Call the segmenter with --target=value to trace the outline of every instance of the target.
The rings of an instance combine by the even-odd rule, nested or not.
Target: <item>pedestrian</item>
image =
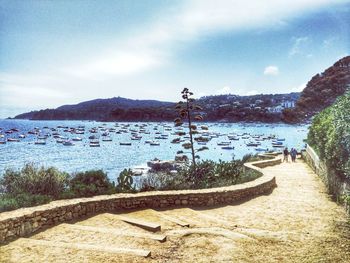
[[[283,159],[283,163],[284,161],[288,162],[288,158],[289,152],[287,147],[286,147],[283,152],[284,158]]]
[[[295,148],[292,148],[290,153],[292,161],[293,162],[295,162],[296,161],[297,151]]]

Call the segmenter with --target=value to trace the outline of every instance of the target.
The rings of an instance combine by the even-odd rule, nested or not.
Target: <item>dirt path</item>
[[[167,236],[167,241],[163,243],[145,237],[149,236],[149,232],[121,221],[116,215],[107,213],[94,216],[76,223],[85,227],[73,227],[68,224],[63,224],[36,234],[27,239],[20,239],[0,248],[0,262],[193,262],[350,262],[350,225],[343,209],[330,200],[321,181],[304,162],[300,161],[296,163],[286,163],[276,166],[265,168],[266,172],[276,175],[277,187],[270,195],[260,196],[240,204],[202,209],[196,208],[182,208],[160,211],[149,209],[124,213],[123,215],[155,223],[161,224],[162,230],[156,234]],[[145,258],[141,256],[129,254],[114,254],[119,248],[151,251],[151,257]],[[107,229],[116,229],[126,234],[117,235]],[[180,226],[177,221],[189,223],[191,227]],[[36,240],[43,240],[48,242],[33,242]]]

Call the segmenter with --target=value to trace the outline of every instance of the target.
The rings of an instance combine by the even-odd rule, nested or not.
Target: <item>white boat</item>
[[[16,138],[7,138],[7,141],[10,142],[19,142],[20,140]]]
[[[39,145],[46,145],[46,141],[44,140],[38,140],[34,142],[34,144]]]
[[[152,146],[158,146],[161,144],[157,141],[153,141],[149,144]]]
[[[245,144],[247,145],[245,146],[251,147],[251,146],[255,147],[261,145],[261,143],[259,142],[249,142]]]
[[[235,148],[232,146],[223,146],[220,148],[227,150],[232,150]]]
[[[268,149],[266,148],[260,147],[255,148],[256,151],[268,151]]]
[[[72,137],[72,141],[82,141],[82,138],[78,137],[74,137],[73,139]]]
[[[231,142],[220,142],[216,144],[219,146],[227,146],[231,144]]]
[[[74,144],[74,143],[68,140],[65,141],[64,140],[62,144],[65,146],[73,146]]]
[[[108,136],[107,137],[103,137],[102,140],[103,141],[108,142],[112,141],[112,138]]]

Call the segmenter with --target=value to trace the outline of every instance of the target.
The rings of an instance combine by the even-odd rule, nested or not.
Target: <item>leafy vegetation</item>
[[[75,174],[69,183],[69,188],[75,197],[89,197],[97,195],[107,194],[111,194],[115,192],[113,183],[110,182],[108,178],[106,173],[101,170],[92,170],[90,171],[82,172]]]
[[[349,91],[337,100],[336,103],[316,115],[310,128],[308,136],[308,142],[317,152],[322,160],[324,160],[329,168],[341,177],[346,177],[350,178],[350,105],[350,91]]]
[[[141,180],[136,187],[132,177],[133,173],[130,169],[125,169],[120,173],[117,186],[110,182],[106,174],[101,170],[94,170],[78,173],[71,175],[60,171],[52,167],[47,168],[43,167],[39,167],[33,164],[27,164],[20,170],[7,169],[0,181],[0,212],[48,203],[53,200],[95,196],[96,195],[111,194],[119,192],[133,192],[140,191],[194,189],[225,186],[245,182],[256,178],[260,175],[251,171],[249,172],[244,171],[243,164],[246,162],[256,160],[257,156],[246,155],[242,160],[234,160],[227,162],[199,161],[194,168],[193,163],[183,166],[177,173],[165,172],[159,172],[151,174]]]
[[[135,191],[133,184],[133,176],[132,178],[133,172],[130,170],[132,169],[124,169],[120,174],[118,178],[117,179],[118,182],[117,189],[118,192],[128,192]]]
[[[100,170],[93,170],[72,175],[72,176],[53,167],[46,168],[37,166],[29,162],[20,170],[7,169],[0,180],[0,211],[6,211],[24,207],[39,205],[52,201],[52,200],[91,196],[105,194],[110,194],[115,193],[115,189],[114,184],[109,181],[107,174]]]
[[[191,164],[184,166],[176,173],[157,173],[151,174],[145,178],[144,177],[140,183],[140,191],[159,190],[169,190],[192,189],[199,189],[217,187],[232,185],[252,180],[260,176],[261,175],[253,171],[245,172],[243,164],[249,161],[256,160],[257,156],[247,155],[241,160],[233,160],[228,162],[222,161],[216,162],[208,160],[197,162],[196,168]]]
[[[33,164],[29,163],[24,166],[20,171],[12,170],[10,169],[6,170],[3,176],[0,180],[1,188],[2,192],[12,195],[18,195],[24,193],[35,195],[42,195],[49,196],[53,198],[58,198],[67,186],[69,174],[60,171],[53,167],[46,168],[37,166]]]

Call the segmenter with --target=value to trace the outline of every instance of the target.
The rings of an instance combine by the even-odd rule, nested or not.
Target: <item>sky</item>
[[[350,54],[350,0],[256,0],[246,1],[224,0],[67,0],[0,0],[0,118],[11,117],[26,111],[57,107],[66,104],[73,104],[97,98],[124,97],[134,99],[154,99],[168,101],[179,101],[182,88],[187,87],[194,92],[196,97],[231,93],[241,95],[287,93],[302,90],[313,75],[323,71],[342,57]]]

